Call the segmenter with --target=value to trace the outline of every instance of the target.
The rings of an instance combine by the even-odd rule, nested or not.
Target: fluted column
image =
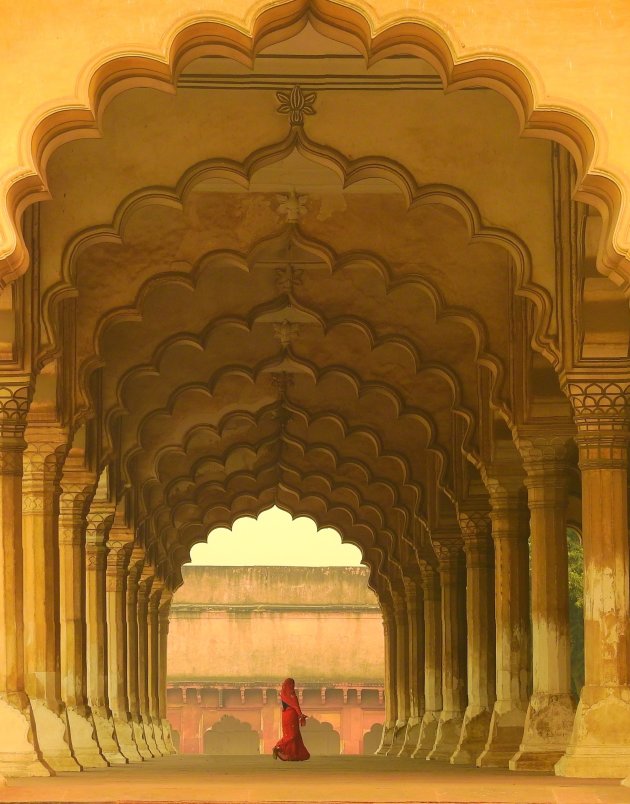
[[[565,756],[556,764],[556,773],[565,776],[622,777],[630,771],[630,545],[628,529],[628,443],[630,439],[630,381],[581,382],[571,379],[566,389],[574,408],[582,483],[582,520],[585,573],[584,580],[584,617],[585,683],[580,697],[571,738]]]
[[[128,698],[134,741],[140,755],[143,759],[149,759],[154,756],[147,745],[142,720],[139,695],[139,676],[138,672],[139,664],[138,629],[138,584],[142,570],[145,553],[144,548],[135,545],[132,552],[128,568],[126,591],[126,608],[127,649],[126,664]]]
[[[84,604],[86,576],[84,553],[87,522],[86,516],[94,491],[93,480],[83,467],[83,454],[71,451],[65,462],[61,481],[62,491],[59,502],[59,575],[61,695],[64,703],[73,754],[83,769],[104,767],[108,764],[102,754],[96,738],[95,727],[88,703],[84,632],[85,620]]]
[[[417,747],[420,731],[420,727],[425,708],[424,699],[424,666],[425,662],[424,647],[424,619],[422,590],[419,586],[419,570],[417,581],[406,577],[404,581],[408,627],[409,677],[409,714],[404,744],[398,756],[411,756]]]
[[[67,721],[61,699],[60,677],[58,658],[58,563],[59,460],[56,450],[64,448],[63,431],[55,426],[35,428],[31,426],[27,429],[28,446],[24,458],[22,509],[24,608],[24,641],[25,681],[38,737],[39,751],[44,762],[55,772],[80,771],[80,766],[71,753]]]
[[[417,746],[411,757],[425,760],[434,745],[439,721],[443,706],[442,693],[442,640],[441,590],[438,570],[424,560],[420,560],[420,571],[423,595],[424,633],[424,652],[425,656],[424,681],[425,710],[422,718]]]
[[[129,762],[141,762],[142,758],[135,743],[127,693],[126,652],[126,573],[134,538],[133,532],[123,527],[119,527],[115,521],[109,532],[106,543],[107,550],[106,571],[107,651],[107,689],[109,706],[112,714],[115,733],[120,752]]]
[[[391,746],[388,751],[388,755],[395,756],[399,754],[404,744],[407,725],[409,717],[410,702],[409,693],[409,630],[404,587],[392,592],[392,597],[394,617],[394,625],[396,632],[396,674],[395,678],[396,692],[396,717],[394,737]]]
[[[495,574],[496,665],[496,700],[493,709],[488,740],[483,752],[475,764],[481,767],[508,767],[509,761],[518,750],[522,737],[528,703],[529,672],[529,571],[528,548],[528,512],[524,488],[520,478],[507,478],[489,483]]]
[[[25,447],[24,434],[32,392],[29,378],[0,379],[0,773],[11,776],[49,775],[50,771],[40,758],[35,740],[36,732],[25,687],[23,642],[24,638],[23,603],[22,497],[23,455]]]
[[[170,722],[167,717],[167,665],[169,621],[172,596],[172,591],[166,587],[162,595],[159,608],[159,615],[158,648],[159,654],[158,677],[158,701],[159,715],[164,743],[168,753],[173,754],[177,753],[173,742]]]
[[[146,563],[142,569],[138,584],[136,613],[137,621],[138,648],[137,652],[138,660],[136,671],[138,678],[138,701],[143,732],[145,741],[151,754],[156,757],[162,755],[156,743],[150,710],[148,664],[149,660],[148,612],[149,598],[155,570]]]
[[[97,740],[103,755],[110,764],[126,764],[127,760],[120,751],[116,737],[112,714],[108,704],[107,689],[107,653],[106,594],[106,538],[113,519],[113,511],[108,513],[110,506],[93,500],[87,519],[86,544],[86,656],[88,699],[96,731]]]
[[[530,517],[531,551],[531,604],[532,628],[533,689],[528,708],[522,741],[519,751],[508,764],[511,770],[552,770],[565,751],[572,731],[576,703],[571,694],[568,576],[567,511],[568,490],[566,436],[555,435],[547,437],[531,435],[519,437],[519,447],[524,460]]]
[[[442,617],[442,694],[443,706],[438,725],[435,744],[427,759],[434,760],[449,760],[457,746],[467,703],[466,686],[466,569],[460,534],[443,533],[432,534],[432,540],[439,563]]]
[[[483,751],[488,738],[492,713],[496,697],[496,679],[494,591],[494,559],[489,512],[481,511],[461,511],[459,517],[466,559],[467,676],[468,705],[466,709],[457,747],[450,761],[454,764],[473,764]]]
[[[148,604],[148,618],[147,622],[148,628],[147,655],[147,685],[149,705],[149,711],[155,742],[161,756],[170,753],[166,747],[163,737],[159,708],[159,611],[162,595],[165,590],[164,581],[160,578],[155,578],[151,588]]]
[[[385,755],[391,746],[394,738],[397,715],[397,698],[395,681],[396,677],[396,632],[393,606],[385,604],[381,601],[381,608],[383,616],[383,621],[385,652],[384,679],[385,697],[385,721],[381,743],[375,754]]]

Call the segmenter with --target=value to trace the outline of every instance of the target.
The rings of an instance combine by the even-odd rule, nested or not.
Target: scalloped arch
[[[630,267],[627,238],[618,230],[625,189],[607,166],[594,164],[605,138],[605,130],[593,114],[590,120],[584,110],[559,101],[542,105],[543,84],[534,64],[516,60],[512,52],[485,52],[465,57],[462,46],[456,42],[447,23],[426,15],[416,20],[408,8],[404,20],[394,18],[379,26],[375,14],[366,8],[351,7],[336,0],[292,0],[272,4],[258,0],[241,27],[226,14],[222,19],[200,19],[198,15],[179,20],[163,35],[160,49],[142,53],[112,49],[84,66],[77,80],[77,103],[60,105],[53,102],[36,110],[23,126],[20,147],[21,164],[5,176],[4,245],[0,259],[0,282],[4,284],[20,275],[28,265],[28,254],[17,223],[23,210],[30,204],[47,198],[46,165],[49,155],[63,143],[79,138],[99,136],[99,122],[110,99],[130,87],[150,87],[172,92],[176,75],[192,60],[208,53],[224,54],[248,66],[262,48],[295,35],[308,21],[323,34],[354,47],[371,63],[397,53],[415,53],[433,64],[449,91],[470,86],[485,86],[500,92],[513,104],[526,135],[552,139],[566,147],[575,158],[581,178],[578,190],[580,199],[597,207],[604,220],[605,229],[600,256],[600,269],[628,293],[630,286]]]

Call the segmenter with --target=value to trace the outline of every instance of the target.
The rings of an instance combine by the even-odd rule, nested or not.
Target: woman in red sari
[[[310,755],[303,742],[300,731],[300,725],[305,725],[306,716],[302,713],[295,690],[295,682],[293,678],[288,678],[283,682],[280,695],[282,707],[282,737],[273,748],[273,755],[275,759],[279,758],[284,761],[299,761],[308,760]]]

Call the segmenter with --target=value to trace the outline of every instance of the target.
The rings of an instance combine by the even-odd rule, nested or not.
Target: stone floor
[[[418,761],[390,759],[378,757],[340,757],[314,758],[308,763],[282,763],[269,757],[212,757],[187,755],[168,757],[141,764],[77,774],[64,774],[54,778],[12,779],[0,791],[0,802],[118,802],[126,804],[145,802],[208,802],[219,804],[285,802],[351,802],[365,804],[369,802],[448,802],[452,804],[464,802],[548,804],[605,804],[630,801],[630,790],[615,781],[565,779],[544,775],[483,770]]]

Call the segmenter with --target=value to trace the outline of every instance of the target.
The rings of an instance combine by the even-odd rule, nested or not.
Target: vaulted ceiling
[[[500,442],[516,456],[510,433],[534,420],[570,419],[555,373],[577,351],[605,342],[597,314],[576,336],[568,317],[567,286],[583,289],[585,307],[602,302],[591,281],[599,220],[588,208],[570,202],[571,161],[558,145],[521,137],[516,116],[506,100],[490,90],[473,88],[446,95],[431,65],[412,56],[387,59],[369,67],[353,49],[326,39],[308,26],[300,34],[261,53],[252,70],[227,57],[201,58],[180,74],[176,95],[135,88],[117,97],[102,120],[102,138],[66,144],[51,158],[48,168],[52,199],[40,205],[37,256],[42,298],[40,354],[43,374],[55,375],[54,393],[36,393],[35,408],[55,404],[97,473],[107,469],[111,498],[127,499],[134,525],[167,574],[176,574],[191,545],[211,529],[275,504],[333,527],[361,547],[374,565],[425,525],[439,528],[470,495],[485,494],[481,480]],[[626,319],[611,284],[609,342]]]

